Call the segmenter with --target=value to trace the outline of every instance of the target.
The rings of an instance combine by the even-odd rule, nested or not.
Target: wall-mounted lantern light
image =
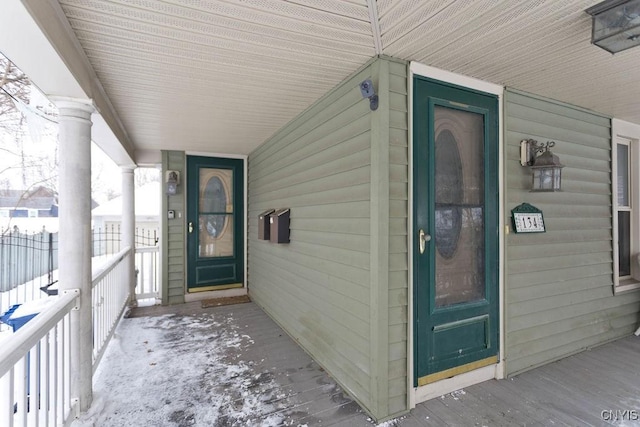
[[[544,144],[540,144],[535,140],[531,139],[521,140],[521,166],[530,166],[532,173],[532,186],[531,191],[538,192],[544,192],[561,191],[561,177],[563,165],[560,163],[559,158],[550,151],[551,147],[555,146],[555,141],[549,141]]]
[[[177,188],[180,182],[180,175],[179,171],[166,171],[166,195],[173,195],[177,194]]]
[[[640,0],[607,0],[585,10],[592,16],[592,43],[613,54],[640,45]]]

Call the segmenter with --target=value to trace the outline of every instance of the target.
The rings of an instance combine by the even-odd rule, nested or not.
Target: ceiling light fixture
[[[592,16],[592,43],[613,54],[640,45],[640,0],[607,0],[587,9],[585,12]]]

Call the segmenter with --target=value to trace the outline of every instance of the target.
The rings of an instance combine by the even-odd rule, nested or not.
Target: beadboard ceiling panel
[[[385,54],[421,62],[436,67],[560,100],[622,119],[639,123],[640,69],[640,49],[633,49],[612,55],[590,44],[591,18],[583,11],[598,2],[586,0],[551,1],[541,0],[519,1],[506,0],[401,1],[380,0],[379,4],[384,50]]]
[[[137,150],[176,149],[205,152],[247,154],[371,58],[379,48],[385,55],[409,60],[564,101],[630,122],[640,123],[640,48],[612,55],[590,44],[591,20],[584,10],[599,2],[590,0],[305,0],[60,0],[61,10]]]
[[[375,54],[366,0],[349,2],[337,0],[254,1],[182,0],[165,1],[153,0],[64,0],[59,3],[137,149],[181,149],[193,151],[247,154],[271,135],[368,60]]]

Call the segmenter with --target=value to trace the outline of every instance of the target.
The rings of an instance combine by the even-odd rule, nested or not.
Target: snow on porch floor
[[[254,303],[249,303],[202,309],[200,303],[191,303],[177,306],[138,308],[121,321],[94,377],[94,400],[91,409],[74,423],[74,427],[101,426],[293,426],[318,425],[373,426],[372,421],[311,358]]]
[[[131,316],[121,321],[94,378],[94,402],[88,413],[73,423],[72,427],[97,427],[122,426],[151,427],[322,426],[372,427],[374,423],[307,354],[254,303],[204,308],[198,302],[166,307],[156,306],[133,309]],[[640,350],[640,337],[630,336],[523,373],[508,380],[488,381],[419,404],[407,416],[381,424],[385,426],[417,427],[502,426],[640,426],[640,370],[636,367]]]

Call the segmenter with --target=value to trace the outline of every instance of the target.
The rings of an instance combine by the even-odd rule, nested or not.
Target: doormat
[[[248,295],[243,295],[241,296],[229,297],[209,299],[202,301],[202,308],[206,308],[213,307],[236,304],[247,303],[251,301]]]

